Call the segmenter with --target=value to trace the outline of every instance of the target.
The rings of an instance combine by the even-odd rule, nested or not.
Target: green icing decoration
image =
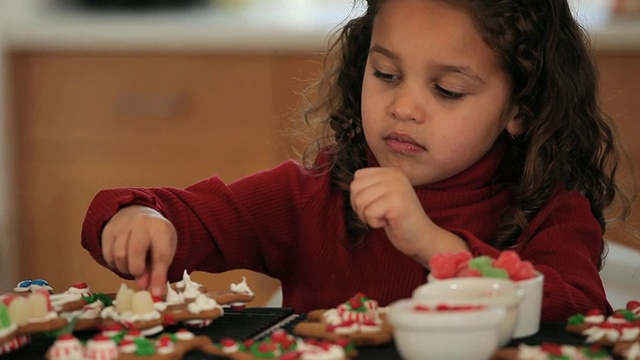
[[[366,301],[369,301],[369,298],[366,296],[356,295],[344,303],[346,306],[350,311],[355,312],[365,313],[369,311],[369,309],[364,305]],[[352,300],[355,299],[359,300],[361,305],[355,309],[352,305]]]
[[[257,358],[272,359],[277,357],[277,355],[275,351],[265,352],[261,352],[259,348],[262,344],[266,344],[271,342],[268,340],[264,340],[266,341],[257,342],[251,345],[250,350],[249,348],[250,353],[256,357]]]
[[[624,309],[620,309],[615,311],[617,313],[622,314],[626,321],[632,322],[636,320],[636,316],[635,315],[632,311]]]
[[[5,328],[9,327],[12,323],[10,318],[9,315],[8,308],[4,303],[0,302],[0,328]]]
[[[509,279],[509,276],[506,270],[501,268],[481,268],[480,271],[484,277],[498,278],[505,279]]]
[[[120,344],[120,343],[123,339],[127,332],[126,330],[123,330],[112,336],[111,337],[112,341],[113,339],[115,343],[116,341],[116,344]]]
[[[153,341],[150,340],[145,338],[134,338],[133,341],[137,348],[135,354],[141,356],[147,356],[154,355],[155,353],[155,347]]]
[[[67,325],[62,328],[42,333],[46,336],[54,338],[58,338],[60,335],[73,333],[74,328],[77,321],[77,318],[74,317],[72,320],[67,323]]]
[[[347,355],[355,352],[356,348],[353,343],[349,342],[349,344],[343,347],[344,350]]]
[[[171,339],[172,343],[176,343],[178,340],[178,339],[175,333],[163,332],[165,333],[161,333],[158,337],[159,338],[166,336],[167,336]]]
[[[604,359],[609,357],[609,353],[602,348],[597,346],[593,346],[591,347],[585,347],[582,349],[582,353],[588,358],[593,359]]]
[[[479,256],[469,260],[468,265],[470,268],[474,268],[480,270],[490,268],[492,268],[492,265],[493,261],[491,257],[487,256]]]
[[[88,304],[93,303],[99,300],[103,303],[105,307],[113,305],[112,304],[112,299],[107,296],[106,294],[102,293],[96,293],[86,297],[82,297],[82,299],[88,303]]]
[[[571,360],[571,358],[567,355],[548,355],[547,360]]]
[[[585,321],[585,315],[583,314],[576,314],[570,317],[569,316],[568,323],[570,325],[579,325],[584,323]]]

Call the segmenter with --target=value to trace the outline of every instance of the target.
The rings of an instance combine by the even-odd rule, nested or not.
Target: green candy
[[[480,270],[486,269],[488,268],[492,268],[492,263],[493,261],[491,257],[487,256],[479,256],[469,260],[468,265],[470,268],[474,268]]]
[[[486,277],[498,278],[505,279],[509,279],[509,275],[505,269],[497,268],[481,268],[483,269],[479,269],[483,276]]]

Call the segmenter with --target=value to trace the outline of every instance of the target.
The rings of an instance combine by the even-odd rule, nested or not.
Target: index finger
[[[160,296],[164,293],[166,285],[168,269],[171,263],[171,251],[167,248],[163,247],[161,248],[155,248],[151,249],[151,255],[149,281],[149,288],[153,296]]]

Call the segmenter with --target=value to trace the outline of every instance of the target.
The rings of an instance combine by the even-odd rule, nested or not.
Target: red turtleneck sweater
[[[274,168],[248,176],[227,184],[214,176],[183,189],[169,188],[149,188],[106,189],[98,193],[90,205],[82,230],[82,244],[100,264],[105,265],[101,252],[100,237],[103,226],[119,208],[132,204],[146,205],[159,211],[175,225],[179,238],[176,255],[168,274],[170,282],[180,280],[185,269],[190,272],[196,270],[215,273],[235,269],[250,269],[279,279],[282,285],[283,305],[292,307],[298,312],[333,307],[360,291],[386,305],[395,300],[411,296],[413,290],[425,282],[425,268],[394,248],[382,229],[371,230],[365,247],[349,250],[342,245],[346,238],[342,194],[332,189],[328,175],[313,176],[298,163],[287,161]],[[603,240],[601,229],[591,212],[588,200],[577,192],[559,191],[531,222],[532,241],[519,251],[521,257],[532,262],[545,277],[542,319],[564,321],[568,316],[596,308],[611,313],[596,266]],[[494,181],[504,150],[499,147],[467,170],[447,180],[415,189],[427,214],[440,226],[464,238],[475,255],[497,256],[500,252],[487,242],[497,230],[500,215],[512,199],[512,192],[506,184]]]

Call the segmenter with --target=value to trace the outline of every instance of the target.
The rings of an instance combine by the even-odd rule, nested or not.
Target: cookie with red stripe
[[[332,309],[311,311],[308,315],[306,320],[297,324],[293,329],[293,333],[298,336],[318,338],[336,341],[342,338],[347,338],[356,345],[381,345],[390,343],[392,339],[392,326],[387,322],[385,310],[378,307],[378,302],[361,293],[358,293],[347,301]]]

